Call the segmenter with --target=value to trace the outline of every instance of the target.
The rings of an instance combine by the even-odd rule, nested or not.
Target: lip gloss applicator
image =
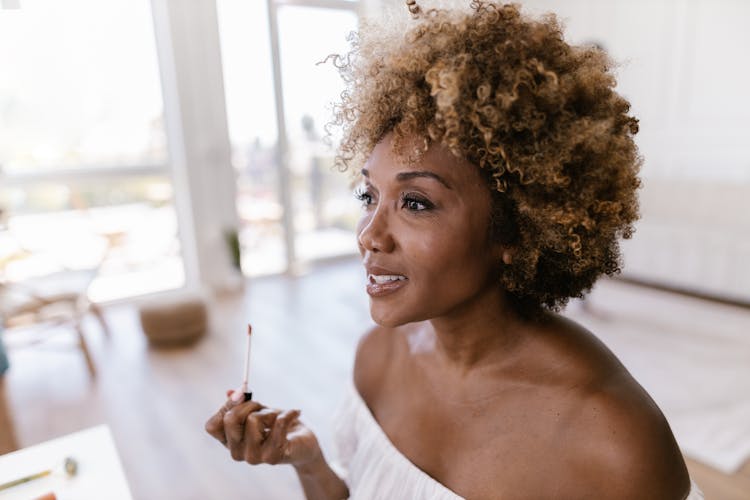
[[[244,402],[252,400],[252,392],[248,390],[248,384],[250,363],[251,347],[251,340],[252,326],[248,323],[247,335],[246,348],[246,356],[244,368],[244,378],[242,384],[241,389],[244,395]]]

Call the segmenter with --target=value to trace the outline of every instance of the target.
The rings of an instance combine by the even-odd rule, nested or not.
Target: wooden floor
[[[135,309],[131,306],[110,307],[106,312],[114,335],[105,341],[93,321],[86,326],[92,352],[100,373],[95,381],[89,379],[84,362],[75,350],[53,349],[11,349],[11,369],[0,381],[0,451],[7,451],[17,444],[22,447],[105,422],[113,432],[135,500],[203,499],[302,499],[301,490],[290,466],[252,466],[233,462],[226,451],[203,432],[204,421],[223,403],[225,391],[241,383],[245,324],[251,320],[254,330],[252,387],[258,400],[273,406],[302,408],[302,419],[314,429],[329,455],[331,439],[329,417],[341,397],[345,378],[349,376],[354,348],[364,320],[368,320],[366,296],[361,288],[365,278],[356,260],[323,265],[302,278],[277,277],[258,279],[248,284],[244,294],[223,298],[212,305],[212,329],[208,336],[192,347],[168,350],[149,349],[140,330]],[[750,462],[734,475],[725,475],[690,459],[691,474],[711,500],[750,500]]]

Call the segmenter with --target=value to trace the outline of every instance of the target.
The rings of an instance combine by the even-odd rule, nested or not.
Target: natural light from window
[[[0,94],[0,276],[7,280],[22,282],[85,269],[97,272],[87,291],[93,300],[109,300],[179,287],[185,280],[168,168],[161,91],[152,17],[149,0],[65,0],[22,0],[18,9],[0,9]]]

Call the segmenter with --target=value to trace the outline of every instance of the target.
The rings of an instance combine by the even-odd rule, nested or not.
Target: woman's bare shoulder
[[[600,384],[578,391],[571,415],[573,422],[566,431],[564,440],[569,462],[578,473],[581,487],[587,492],[596,491],[602,494],[600,498],[623,499],[629,498],[681,500],[686,496],[690,486],[688,473],[680,450],[666,419],[656,404],[632,377],[621,373],[604,380]]]
[[[551,334],[552,351],[562,359],[560,379],[567,380],[569,409],[562,444],[566,451],[567,460],[578,473],[564,480],[574,490],[580,487],[580,494],[597,491],[607,498],[654,498],[682,500],[689,489],[689,477],[683,458],[667,421],[656,403],[609,349],[592,333],[580,325],[568,319],[556,317],[546,325],[563,335],[557,338]]]
[[[365,401],[369,402],[374,399],[382,386],[385,378],[391,371],[391,366],[394,361],[394,353],[398,347],[399,328],[391,328],[374,325],[363,334],[358,343],[355,356],[354,367],[354,382],[357,389]]]

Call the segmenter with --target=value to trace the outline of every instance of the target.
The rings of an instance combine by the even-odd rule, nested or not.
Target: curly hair
[[[495,240],[513,249],[513,262],[502,266],[499,279],[505,290],[521,305],[558,310],[572,297],[582,297],[602,274],[612,275],[621,271],[618,239],[631,237],[638,214],[638,172],[642,162],[633,139],[638,129],[638,120],[628,114],[630,103],[616,92],[611,60],[601,48],[571,45],[564,41],[562,27],[552,13],[535,20],[521,13],[517,5],[474,0],[467,11],[435,9],[419,11],[408,30],[388,33],[382,25],[365,25],[351,38],[352,50],[334,61],[348,87],[335,107],[333,125],[344,129],[335,163],[343,170],[350,167],[357,173],[374,146],[388,133],[393,132],[394,152],[410,163],[419,158],[433,142],[444,145],[453,154],[478,166],[491,189],[495,206],[490,229]],[[424,147],[405,151],[416,136]]]

